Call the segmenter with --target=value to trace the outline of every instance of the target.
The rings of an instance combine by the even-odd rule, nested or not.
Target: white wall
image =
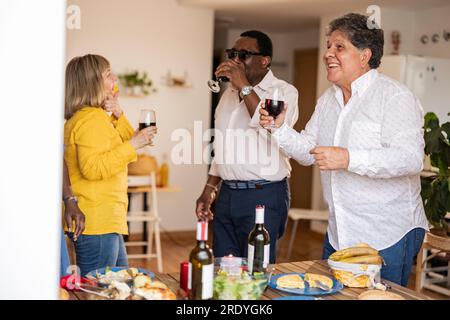
[[[431,8],[427,10],[420,11],[416,13],[415,22],[414,49],[414,54],[419,55],[441,58],[450,58],[450,41],[445,41],[442,37],[443,30],[450,32],[450,6]],[[421,36],[425,34],[430,38],[434,33],[438,33],[440,38],[438,43],[432,43],[431,41],[427,44],[422,44],[420,40]]]
[[[274,52],[272,70],[276,76],[289,82],[292,82],[294,77],[294,54],[295,50],[299,49],[314,48],[318,46],[318,29],[315,28],[291,32],[267,32],[267,34],[272,40]],[[228,47],[231,48],[242,32],[247,31],[242,29],[230,29],[228,33]]]
[[[61,191],[63,119],[63,84],[65,29],[65,1],[4,0],[0,2],[0,64],[1,112],[3,121],[0,127],[0,134],[2,138],[2,155],[0,159],[0,256],[0,299],[58,299],[60,256],[61,216]]]
[[[147,71],[159,91],[144,98],[131,98],[121,97],[120,102],[132,124],[137,126],[139,110],[143,108],[154,108],[157,114],[158,134],[155,147],[150,151],[161,162],[163,152],[168,154],[176,143],[170,141],[170,135],[176,128],[186,128],[192,132],[195,120],[202,121],[205,131],[210,125],[210,94],[206,84],[212,73],[213,27],[213,10],[179,6],[175,0],[131,0],[123,1],[95,0],[69,0],[69,4],[80,5],[82,18],[81,29],[68,32],[67,43],[67,60],[75,56],[90,53],[95,53],[103,55],[110,60],[113,70],[117,73],[135,69]],[[180,187],[182,191],[178,193],[160,193],[158,198],[163,230],[186,230],[195,229],[194,206],[207,178],[207,165],[175,165],[170,162],[170,183]],[[186,71],[193,88],[176,89],[163,85],[163,78],[169,70],[174,75],[183,75]],[[131,209],[140,209],[141,200],[137,197]]]

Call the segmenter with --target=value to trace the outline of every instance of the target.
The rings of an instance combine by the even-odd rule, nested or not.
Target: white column
[[[63,105],[66,1],[58,0],[1,0],[0,6],[0,149],[0,299],[56,299],[58,295],[58,286],[60,259],[61,192],[63,132]]]

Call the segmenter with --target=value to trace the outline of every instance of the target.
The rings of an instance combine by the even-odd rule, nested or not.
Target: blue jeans
[[[415,228],[409,232],[401,239],[397,243],[392,246],[380,251],[380,254],[383,258],[385,262],[381,270],[381,278],[388,280],[406,287],[407,285],[413,262],[421,247],[425,236],[425,230],[421,228]],[[328,259],[329,256],[336,251],[329,242],[328,234],[326,234],[323,246],[323,252],[322,259]]]
[[[82,277],[83,276],[96,269],[106,267],[112,267],[121,266],[128,267],[128,262],[126,250],[122,234],[112,233],[109,234],[97,235],[80,235],[77,241],[74,242],[77,264],[80,269]],[[68,234],[71,239],[73,234]]]
[[[256,205],[265,205],[265,216],[264,224],[270,236],[270,263],[275,263],[277,240],[284,234],[286,223],[290,200],[290,194],[288,181],[286,179],[281,181],[265,185],[260,189],[232,189],[225,184],[222,184],[215,208],[215,214],[213,222],[214,233],[213,246],[213,252],[215,257],[222,257],[231,254],[238,257],[247,257],[248,251],[248,237],[255,224],[255,209]]]
[[[69,267],[70,263],[65,236],[64,232],[63,231],[61,227],[61,243],[60,248],[61,246],[60,253],[60,258],[61,262],[60,267],[60,275],[61,277],[67,274],[67,268]]]

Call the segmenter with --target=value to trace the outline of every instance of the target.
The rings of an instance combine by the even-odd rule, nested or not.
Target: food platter
[[[99,291],[93,290],[92,286],[89,292],[90,294],[89,299],[127,300],[176,300],[176,294],[165,284],[155,279],[154,273],[145,269],[138,268],[116,267],[108,267],[91,271],[86,276],[86,278],[96,283]]]
[[[329,290],[325,290],[318,288],[312,288],[307,281],[304,281],[304,288],[289,288],[279,287],[277,284],[277,280],[281,277],[288,275],[297,275],[304,279],[305,277],[305,273],[287,273],[281,274],[273,275],[270,280],[268,285],[272,288],[281,291],[293,294],[300,295],[322,295],[333,294],[338,292],[343,289],[343,285],[335,279],[331,277],[328,277],[332,280],[333,286]]]

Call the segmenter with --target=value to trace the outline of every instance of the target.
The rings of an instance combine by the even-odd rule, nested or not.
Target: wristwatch
[[[240,94],[241,98],[243,98],[248,95],[250,94],[253,89],[253,87],[251,86],[245,86],[241,89]]]

